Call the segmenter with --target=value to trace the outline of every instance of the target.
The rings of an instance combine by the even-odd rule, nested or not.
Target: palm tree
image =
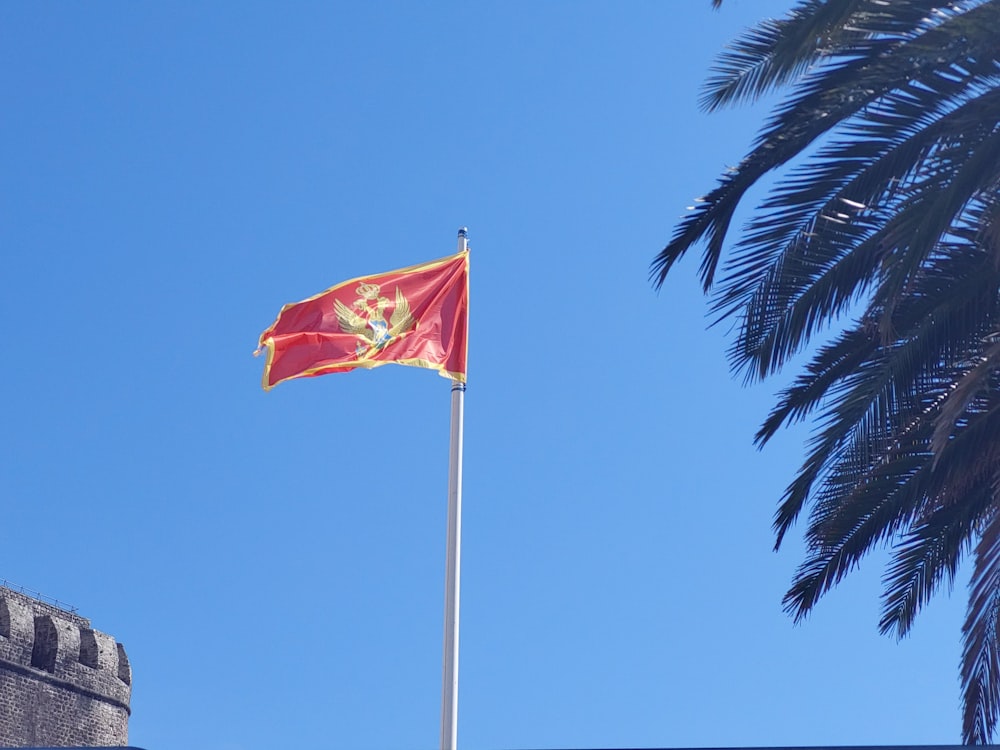
[[[774,109],[747,156],[679,223],[671,240],[653,262],[652,276],[657,287],[692,244],[703,243],[700,276],[716,317],[738,323],[730,352],[732,368],[750,380],[765,378],[809,346],[812,358],[778,402],[755,438],[763,445],[783,426],[813,416],[817,420],[804,463],[788,486],[775,516],[776,548],[803,509],[808,511],[807,553],[784,600],[787,610],[799,620],[874,547],[892,546],[883,595],[882,631],[905,637],[916,614],[942,584],[951,582],[967,552],[973,560],[961,666],[964,741],[976,744],[991,741],[1000,712],[1000,0],[800,0],[784,19],[764,21],[741,36],[720,56],[706,86],[702,104],[709,110],[785,87],[788,96]],[[730,250],[724,247],[734,212],[750,186],[779,166],[785,169]]]

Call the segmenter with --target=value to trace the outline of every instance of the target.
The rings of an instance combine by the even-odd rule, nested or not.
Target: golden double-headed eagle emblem
[[[385,318],[385,313],[391,302],[386,296],[380,296],[380,286],[376,284],[363,283],[356,288],[357,298],[350,307],[339,300],[335,300],[335,312],[342,331],[357,336],[360,340],[356,346],[356,355],[360,360],[379,352],[414,327],[416,321],[411,313],[409,303],[397,286],[395,294],[395,303],[388,322]]]

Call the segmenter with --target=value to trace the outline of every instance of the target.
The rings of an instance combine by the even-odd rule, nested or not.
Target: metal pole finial
[[[468,239],[468,227],[460,227],[458,231],[458,237]]]

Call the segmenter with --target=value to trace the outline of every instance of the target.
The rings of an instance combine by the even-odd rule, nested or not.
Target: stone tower
[[[131,670],[124,648],[110,636],[92,629],[89,620],[67,610],[0,584],[0,747],[49,746],[123,746],[127,744],[131,686]]]

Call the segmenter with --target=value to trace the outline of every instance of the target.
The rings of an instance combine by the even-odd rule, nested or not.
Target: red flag
[[[267,348],[267,361],[263,376],[265,391],[286,380],[396,363],[433,369],[443,376],[464,382],[466,374],[468,301],[468,251],[456,255],[408,268],[346,281],[303,301],[285,305],[272,325],[261,334],[258,352]]]

